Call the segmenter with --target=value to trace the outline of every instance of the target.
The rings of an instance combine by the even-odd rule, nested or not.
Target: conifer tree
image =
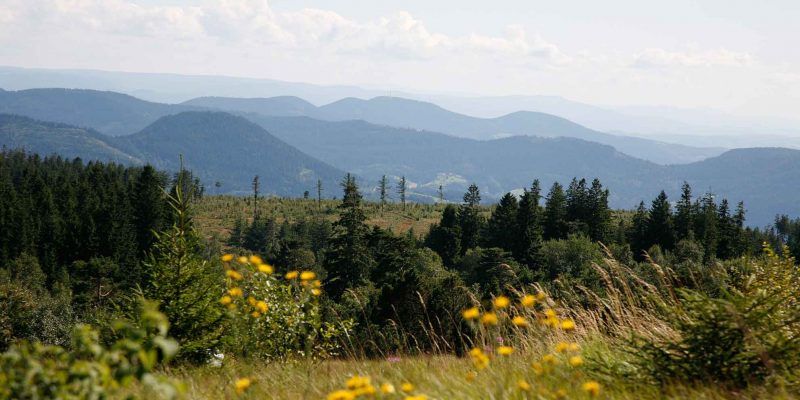
[[[567,210],[566,197],[564,193],[563,187],[556,181],[551,188],[546,200],[545,207],[543,229],[544,240],[559,239],[563,239],[567,237]]]
[[[382,175],[382,177],[380,181],[379,186],[380,201],[381,209],[383,209],[387,202],[387,198],[388,192],[387,193],[388,185],[388,180],[386,176],[387,175]]]
[[[432,227],[425,241],[425,245],[438,253],[441,258],[444,265],[448,267],[453,267],[460,253],[461,245],[461,233],[458,224],[456,207],[449,203],[443,211],[440,222]]]
[[[402,209],[405,210],[406,208],[406,200],[407,182],[405,176],[402,176],[398,182],[397,190],[399,195],[400,201],[402,205]]]
[[[511,250],[515,258],[520,262],[530,266],[534,266],[540,264],[540,251],[542,243],[542,234],[541,213],[539,205],[540,197],[540,191],[539,180],[534,180],[530,191],[526,190],[523,194],[520,200],[515,227],[514,244]]]
[[[463,198],[463,202],[459,209],[458,216],[458,222],[461,233],[461,250],[462,256],[468,250],[475,247],[479,244],[479,237],[483,224],[483,220],[479,213],[479,206],[481,199],[479,190],[476,184],[472,183],[469,187]]]
[[[604,243],[608,242],[611,229],[611,222],[612,214],[608,203],[609,191],[603,187],[598,178],[594,179],[588,192],[588,205],[589,209],[587,221],[589,237],[594,241],[599,241]]]
[[[682,191],[680,200],[676,203],[675,224],[676,239],[680,240],[688,238],[690,235],[690,231],[694,230],[695,207],[692,201],[692,194],[690,185],[685,181],[682,186]]]
[[[639,204],[633,216],[628,238],[634,258],[638,261],[642,261],[644,258],[644,252],[648,250],[652,244],[650,241],[648,229],[648,211],[643,201],[639,203]]]
[[[488,221],[482,235],[482,240],[485,247],[497,247],[509,251],[513,248],[517,237],[517,215],[519,207],[516,197],[510,193],[506,193],[501,199]]]
[[[328,274],[326,286],[327,291],[333,299],[339,299],[347,288],[359,286],[367,282],[373,263],[368,247],[368,238],[369,228],[365,223],[366,217],[361,205],[362,198],[354,177],[348,173],[341,184],[344,192],[342,202],[339,206],[339,220],[334,223],[334,231],[325,259],[325,268]]]
[[[164,182],[159,176],[156,170],[151,166],[147,164],[142,170],[136,180],[131,194],[132,198],[131,200],[137,239],[138,249],[140,253],[146,252],[155,241],[155,233],[159,231],[164,227],[166,210],[164,209],[166,205],[163,186]]]
[[[657,197],[653,200],[648,217],[648,236],[650,244],[656,244],[665,250],[670,250],[674,248],[675,242],[674,225],[673,225],[671,205],[665,192],[661,191]]]

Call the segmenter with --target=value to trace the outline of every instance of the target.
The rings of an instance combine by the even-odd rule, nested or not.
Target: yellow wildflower
[[[552,309],[551,308],[547,308],[544,312],[544,313],[547,318],[556,318],[557,316],[556,312]]]
[[[253,296],[249,296],[247,300],[250,305],[254,307],[257,303],[257,301]]]
[[[512,319],[512,322],[515,326],[522,327],[528,326],[528,322],[524,317],[520,316],[517,316]]]
[[[316,288],[320,288],[322,285],[321,281],[317,280],[316,280],[312,282],[312,286]]]
[[[408,393],[414,390],[414,385],[408,382],[406,382],[401,384],[401,391]]]
[[[274,271],[273,267],[267,264],[259,264],[258,266],[258,270],[263,273],[268,274],[272,274]]]
[[[554,365],[558,363],[558,360],[555,355],[551,354],[547,354],[542,357],[542,360],[545,364],[549,364]]]
[[[582,365],[583,364],[583,360],[581,356],[577,356],[577,355],[569,358],[569,364],[573,367],[578,367]]]
[[[534,374],[538,376],[543,374],[545,370],[541,363],[537,362],[533,362],[531,365],[532,368],[534,372]]]
[[[312,288],[311,290],[311,294],[315,296],[320,296],[321,294],[321,290],[317,288]]]
[[[223,305],[228,305],[232,303],[232,299],[230,296],[226,295],[220,299],[220,303]]]
[[[226,276],[234,280],[238,281],[242,279],[243,277],[240,273],[234,270],[227,270],[226,272]]]
[[[521,297],[520,304],[525,307],[530,307],[534,305],[535,305],[536,300],[534,296],[529,294],[525,294],[522,298]]]
[[[555,351],[558,353],[564,353],[568,351],[571,345],[565,342],[559,342],[555,347]]]
[[[299,272],[297,271],[290,271],[285,274],[285,278],[288,280],[292,280],[297,278],[299,274]]]
[[[255,306],[256,309],[258,309],[258,311],[262,313],[266,313],[268,309],[268,306],[266,302],[262,301],[258,301]]]
[[[498,318],[496,314],[492,312],[491,312],[484,314],[481,318],[481,323],[485,325],[493,325],[493,326],[498,324]]]
[[[221,259],[224,262],[228,262],[232,260],[233,260],[234,256],[231,254],[226,254],[222,256]]]
[[[509,298],[501,295],[501,296],[496,297],[494,300],[494,307],[497,309],[503,309],[509,306],[510,302]]]
[[[554,394],[557,399],[563,399],[567,398],[567,392],[565,389],[561,388],[562,389],[558,389]]]
[[[262,314],[257,311],[253,311],[251,314],[252,317],[255,318],[259,318],[261,315]]]
[[[469,371],[466,375],[466,379],[469,383],[470,382],[474,381],[477,377],[477,372],[473,371]]]
[[[327,396],[327,400],[354,400],[356,397],[354,393],[348,390],[338,390],[331,393]]]
[[[251,255],[249,258],[249,262],[256,265],[261,264],[263,263],[262,259],[257,255]]]
[[[248,263],[248,257],[243,256],[239,256],[237,260],[239,263],[244,264]]]
[[[403,399],[406,400],[426,400],[429,398],[425,395],[420,394],[420,395],[411,396],[407,396]]]
[[[477,307],[473,307],[468,309],[467,309],[462,312],[462,315],[464,319],[469,320],[475,319],[479,317],[480,313],[479,309]]]
[[[582,388],[589,396],[594,397],[598,396],[601,388],[599,383],[595,381],[588,381],[584,383],[583,382]]]
[[[302,271],[304,272],[300,273],[300,279],[304,281],[308,281],[312,280],[316,278],[316,273],[312,271]]]
[[[536,300],[539,301],[545,300],[547,296],[544,292],[538,292],[536,295]]]
[[[580,348],[579,344],[575,343],[570,343],[569,346],[569,350],[572,351],[578,351]]]
[[[364,387],[370,385],[370,378],[365,376],[354,375],[346,381],[345,385],[349,389],[354,389]]]
[[[574,321],[567,319],[568,320],[563,320],[561,323],[561,328],[566,331],[570,331],[574,330],[576,326],[575,325]]]
[[[388,383],[383,383],[380,387],[380,392],[383,394],[391,394],[395,393],[395,388],[392,384]]]
[[[233,297],[239,297],[243,296],[243,292],[241,288],[235,287],[228,290],[228,294]]]
[[[357,397],[364,396],[371,396],[377,393],[377,389],[373,386],[370,384],[367,385],[353,390],[353,394]]]
[[[527,382],[524,380],[521,379],[517,381],[517,388],[522,391],[526,391],[526,392],[531,390],[531,385]]]
[[[503,356],[507,356],[511,355],[514,351],[514,348],[510,346],[499,346],[497,350],[498,354]]]
[[[236,393],[240,395],[244,393],[251,385],[252,383],[251,379],[247,378],[239,378],[235,383],[235,389]]]

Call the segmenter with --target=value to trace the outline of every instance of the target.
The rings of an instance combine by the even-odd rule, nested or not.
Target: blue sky
[[[498,0],[490,2],[442,0],[367,1],[343,0],[227,0],[223,1],[155,0],[4,0],[0,2],[0,64],[31,67],[76,68],[245,76],[328,84],[345,84],[440,93],[556,95],[600,105],[660,105],[716,108],[744,115],[769,115],[797,118],[800,98],[800,2],[791,0],[742,1],[738,0],[676,0],[659,2],[635,0],[578,1]]]

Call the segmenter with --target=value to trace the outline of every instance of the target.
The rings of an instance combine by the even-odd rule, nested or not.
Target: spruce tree
[[[344,193],[342,202],[339,206],[339,220],[334,223],[334,231],[325,259],[325,268],[328,274],[326,288],[331,297],[338,300],[342,296],[346,289],[362,285],[367,282],[373,263],[368,247],[368,240],[369,228],[365,223],[366,217],[361,205],[362,198],[354,177],[348,174],[341,183]]]
[[[160,231],[164,227],[165,215],[166,211],[165,208],[166,204],[164,190],[164,183],[153,166],[147,165],[142,170],[135,182],[131,195],[131,199],[138,246],[138,251],[142,254],[148,250],[155,240],[155,232]]]
[[[514,244],[511,250],[515,258],[520,262],[530,266],[537,266],[540,262],[540,251],[542,243],[542,233],[541,214],[539,205],[540,197],[540,192],[539,181],[535,180],[530,191],[525,191],[520,199],[516,222],[513,242]]]
[[[665,250],[673,250],[675,243],[675,237],[671,206],[665,192],[661,191],[657,197],[653,200],[648,217],[648,241],[652,244],[656,244]]]
[[[387,198],[388,192],[387,193],[388,185],[388,180],[386,176],[387,175],[382,175],[382,177],[380,181],[379,186],[380,202],[381,208],[382,210],[387,202]]]
[[[405,210],[406,208],[406,202],[407,182],[405,176],[402,176],[398,182],[397,190],[399,195],[400,201],[402,205],[402,209]]]
[[[560,239],[566,238],[568,233],[567,224],[567,210],[566,197],[564,193],[563,187],[556,181],[551,188],[546,200],[545,207],[543,229],[543,235],[545,240]]]
[[[425,241],[425,245],[439,254],[444,265],[448,267],[453,267],[460,253],[461,245],[461,233],[458,225],[457,208],[451,204],[448,204],[443,211],[440,222],[432,227]]]
[[[462,205],[460,206],[458,214],[458,221],[461,232],[461,250],[462,256],[468,250],[479,245],[480,234],[483,224],[483,220],[479,212],[479,205],[481,200],[479,188],[473,182],[470,186],[464,196]]]
[[[485,247],[497,247],[509,251],[513,248],[517,234],[517,215],[519,206],[516,197],[509,192],[503,196],[487,222],[486,226],[482,235],[482,240]]]
[[[639,204],[633,216],[628,238],[634,258],[638,261],[642,261],[644,258],[644,252],[648,250],[652,244],[648,235],[648,211],[643,201],[639,203]]]
[[[676,240],[682,240],[687,238],[690,236],[690,232],[694,230],[695,207],[692,201],[692,194],[690,185],[685,181],[682,186],[682,191],[680,200],[676,204],[675,224]]]
[[[589,204],[588,221],[587,220],[589,237],[594,241],[599,241],[607,244],[611,230],[611,222],[612,214],[608,203],[609,191],[603,187],[598,178],[594,179],[588,192],[588,199]]]

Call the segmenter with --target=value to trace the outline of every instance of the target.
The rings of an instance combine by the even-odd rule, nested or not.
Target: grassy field
[[[412,229],[418,237],[427,233],[431,225],[439,221],[444,205],[440,204],[423,204],[407,203],[405,209],[401,204],[389,203],[382,207],[379,203],[365,202],[363,208],[368,219],[367,223],[402,235]],[[241,218],[252,222],[253,208],[253,199],[234,196],[205,196],[195,207],[197,213],[195,219],[198,228],[204,235],[226,238],[236,219]],[[260,198],[257,205],[260,215],[276,219],[279,224],[285,220],[296,221],[302,218],[323,218],[333,221],[337,220],[339,200],[324,200],[318,204],[317,200],[306,199]],[[487,207],[484,212],[489,215],[491,209]]]

